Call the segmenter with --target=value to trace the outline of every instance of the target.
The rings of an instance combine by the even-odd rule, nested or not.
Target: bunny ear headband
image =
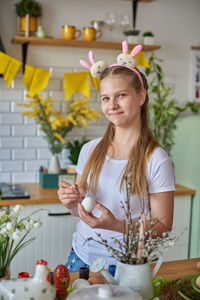
[[[132,51],[131,54],[128,54],[128,42],[123,40],[122,45],[122,49],[123,53],[119,54],[117,58],[117,63],[109,66],[106,62],[102,61],[99,61],[95,62],[94,55],[92,51],[89,51],[88,55],[91,63],[91,65],[85,61],[84,60],[80,60],[80,64],[84,67],[90,70],[91,75],[96,78],[100,77],[102,72],[107,68],[116,66],[120,67],[124,67],[129,69],[136,73],[143,87],[143,81],[141,76],[139,72],[136,68],[137,62],[134,56],[141,51],[142,47],[141,45],[137,45]]]

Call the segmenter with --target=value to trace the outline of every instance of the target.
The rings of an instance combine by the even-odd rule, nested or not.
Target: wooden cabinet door
[[[33,242],[26,247],[17,254],[11,263],[11,278],[17,277],[18,273],[24,271],[29,272],[30,276],[33,276],[35,271],[35,266],[36,260],[41,259],[45,259],[48,263],[48,267],[53,271],[58,264],[65,264],[70,251],[71,250],[72,236],[76,228],[78,218],[69,215],[49,216],[49,214],[60,213],[66,213],[67,209],[61,204],[46,204],[42,205],[25,205],[23,215],[26,216],[30,213],[36,210],[41,209],[43,210],[32,216],[38,218],[43,222],[42,226],[37,229],[33,229],[28,236],[28,238],[35,236],[36,238]]]

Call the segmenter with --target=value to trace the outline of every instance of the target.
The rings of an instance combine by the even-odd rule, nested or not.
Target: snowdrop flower
[[[6,217],[6,211],[5,210],[1,210],[0,213],[0,220],[4,221]]]
[[[33,226],[35,227],[33,228],[39,228],[42,224],[42,222],[40,221],[36,221],[38,222],[35,222]]]
[[[33,229],[33,223],[32,225],[29,221],[25,226],[25,228],[28,232],[31,231],[32,227]]]
[[[13,240],[15,241],[19,240],[20,236],[20,231],[19,230],[15,230],[17,231],[13,232],[12,237]]]
[[[7,232],[13,232],[14,230],[13,224],[11,222],[7,222],[9,223],[6,223],[6,228]]]
[[[14,212],[18,215],[20,215],[24,208],[22,205],[16,205],[13,210],[14,210]]]

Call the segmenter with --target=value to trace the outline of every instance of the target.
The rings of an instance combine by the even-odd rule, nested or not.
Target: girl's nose
[[[110,99],[110,107],[113,109],[118,107],[118,102],[116,98],[114,97]]]

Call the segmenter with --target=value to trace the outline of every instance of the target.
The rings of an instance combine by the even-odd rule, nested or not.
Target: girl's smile
[[[132,126],[136,122],[140,122],[140,116],[141,106],[144,102],[140,100],[140,97],[136,93],[135,89],[133,88],[132,81],[128,76],[124,78],[118,75],[110,76],[104,78],[101,82],[100,86],[101,98],[101,105],[102,111],[109,120],[117,126],[124,127]]]

